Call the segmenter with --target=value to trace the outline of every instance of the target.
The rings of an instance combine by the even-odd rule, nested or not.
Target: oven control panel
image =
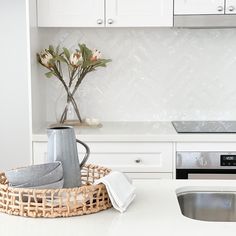
[[[220,159],[221,166],[236,166],[236,155],[222,155],[221,154]]]

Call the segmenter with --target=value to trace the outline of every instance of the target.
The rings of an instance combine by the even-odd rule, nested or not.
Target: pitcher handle
[[[83,142],[77,139],[76,138],[76,142],[81,144],[82,145],[83,145],[86,150],[86,153],[83,159],[83,160],[80,165],[80,168],[84,167],[83,166],[86,162],[87,161],[90,154],[90,150],[88,146]]]

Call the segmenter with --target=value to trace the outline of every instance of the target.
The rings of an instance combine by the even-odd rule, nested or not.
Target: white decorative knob
[[[112,19],[108,19],[107,22],[109,24],[113,24],[113,20]]]
[[[141,163],[141,159],[136,159],[135,162],[137,163]]]
[[[218,6],[217,8],[218,12],[222,12],[224,9],[224,7],[222,6]]]
[[[102,19],[98,19],[97,22],[97,24],[101,25],[103,22],[103,20]]]
[[[235,10],[235,7],[233,6],[229,6],[228,9],[231,13],[232,12]]]

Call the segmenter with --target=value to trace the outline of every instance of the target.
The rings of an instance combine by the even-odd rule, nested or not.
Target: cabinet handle
[[[235,10],[235,7],[233,6],[229,6],[228,9],[231,13],[232,12]]]
[[[102,19],[98,19],[97,22],[97,24],[101,25],[103,22],[103,20]]]
[[[141,163],[141,159],[136,159],[135,162],[137,163]]]
[[[107,22],[109,24],[113,24],[114,21],[112,19],[108,19]]]
[[[218,12],[222,12],[224,9],[224,7],[222,6],[218,6],[217,8]]]

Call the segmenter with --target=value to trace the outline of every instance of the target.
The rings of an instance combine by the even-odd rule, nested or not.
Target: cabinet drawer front
[[[100,27],[104,26],[104,0],[65,0],[37,0],[38,16],[38,26],[41,27]],[[102,20],[100,24],[98,20]]]
[[[91,163],[108,167],[114,170],[117,170],[125,172],[171,172],[172,170],[172,158],[165,157],[163,154],[159,153],[140,153],[138,154],[131,153],[127,154],[91,154],[90,159],[89,157],[88,163]]]
[[[126,172],[172,172],[173,152],[172,143],[130,143],[132,144],[126,143],[87,143],[91,149],[91,154],[87,163],[91,163],[105,166],[114,169]],[[33,151],[34,155],[33,159],[33,163],[37,164],[46,162],[47,158],[47,142],[33,142]],[[79,158],[82,159],[84,155],[83,149],[81,149],[81,146],[78,146],[79,154]]]

